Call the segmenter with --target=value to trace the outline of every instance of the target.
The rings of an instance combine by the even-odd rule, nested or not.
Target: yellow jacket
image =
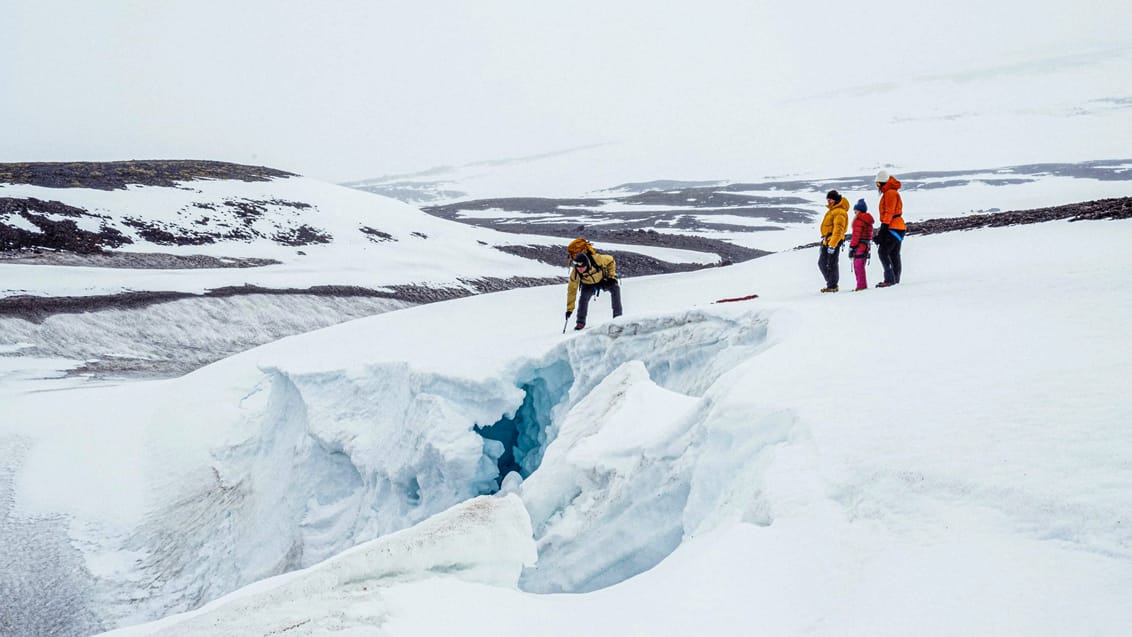
[[[577,269],[571,263],[571,270],[569,280],[566,311],[573,312],[575,305],[579,282],[586,285],[597,285],[605,279],[616,279],[616,269],[615,262],[612,256],[590,252],[589,256],[597,267],[590,266],[580,274]]]
[[[837,247],[844,238],[848,225],[848,217],[849,203],[847,198],[843,196],[838,203],[828,205],[828,210],[823,219],[820,228],[822,236],[822,245]]]

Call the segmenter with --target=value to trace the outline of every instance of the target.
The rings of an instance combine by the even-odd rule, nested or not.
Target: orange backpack
[[[592,244],[583,238],[578,238],[570,242],[567,249],[569,258],[572,259],[576,255],[582,252],[593,253],[593,249]]]

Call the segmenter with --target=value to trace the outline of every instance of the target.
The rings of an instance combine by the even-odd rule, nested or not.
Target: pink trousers
[[[853,258],[853,269],[856,276],[856,285],[857,289],[867,288],[866,269],[865,271],[866,259],[862,258]]]

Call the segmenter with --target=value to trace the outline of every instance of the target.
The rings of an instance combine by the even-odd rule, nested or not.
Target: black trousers
[[[582,284],[577,311],[577,322],[581,324],[585,324],[588,313],[588,308],[591,298],[600,290],[606,290],[611,296],[613,317],[616,318],[622,314],[622,308],[620,287],[618,282],[609,282],[604,280],[596,285]]]
[[[900,282],[902,266],[900,253],[902,244],[901,240],[894,236],[886,229],[878,238],[878,256],[883,267],[885,283],[896,284]]]
[[[818,266],[826,281],[826,287],[838,287],[839,277],[839,259],[841,244],[840,242],[831,255],[827,250],[827,246],[819,246],[819,253]]]

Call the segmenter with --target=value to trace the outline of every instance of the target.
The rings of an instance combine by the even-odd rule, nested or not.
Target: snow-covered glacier
[[[1129,354],[1117,317],[1129,313],[1129,296],[1118,294],[1127,222],[1058,223],[916,239],[916,277],[897,289],[829,296],[814,291],[811,255],[798,251],[724,269],[623,282],[628,315],[607,322],[608,305],[599,301],[585,331],[562,336],[562,287],[534,288],[391,312],[272,343],[173,380],[6,395],[0,419],[0,444],[9,462],[0,472],[0,542],[23,549],[0,570],[4,617],[19,616],[24,633],[84,634],[193,608],[190,614],[125,629],[124,635],[322,634],[336,629],[391,635],[488,634],[545,624],[549,634],[575,634],[581,621],[601,617],[604,634],[691,634],[709,617],[723,633],[918,634],[927,625],[962,634],[1118,634],[1128,623],[1129,554],[1127,393],[1120,390]],[[1039,265],[1064,303],[1053,305],[1024,286]],[[758,285],[758,300],[712,304]],[[985,278],[986,264],[996,259],[999,278]]]

